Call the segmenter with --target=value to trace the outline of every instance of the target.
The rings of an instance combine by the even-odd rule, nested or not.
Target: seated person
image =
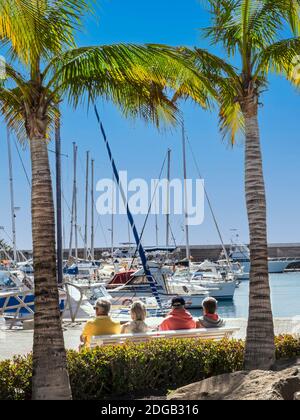
[[[196,322],[191,315],[185,308],[186,303],[184,299],[179,297],[177,297],[172,299],[172,309],[168,316],[164,320],[159,327],[159,330],[162,331],[185,330],[194,329],[196,328]]]
[[[197,328],[218,328],[223,327],[225,323],[224,323],[223,319],[221,319],[217,313],[217,307],[218,303],[217,300],[211,297],[207,297],[203,302],[203,317],[198,320],[197,324]]]
[[[90,347],[91,338],[94,336],[112,335],[116,334],[120,334],[121,330],[121,326],[119,322],[114,322],[109,315],[111,307],[111,301],[104,299],[98,299],[95,305],[96,317],[93,321],[88,321],[84,328],[83,332],[81,336],[81,341],[83,346]]]
[[[134,334],[145,333],[149,331],[149,328],[145,322],[147,315],[147,311],[145,306],[143,302],[137,301],[132,304],[131,309],[131,314],[132,322],[130,322],[122,326],[121,333],[122,334]]]

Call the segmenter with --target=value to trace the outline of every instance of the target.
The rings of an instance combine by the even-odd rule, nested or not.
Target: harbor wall
[[[222,251],[222,247],[219,245],[192,245],[191,248],[191,254],[194,261],[202,261],[208,259],[214,261],[218,259]],[[300,243],[298,244],[269,244],[269,258],[300,258]],[[95,259],[101,259],[104,252],[110,252],[111,250],[107,248],[96,248],[95,251]],[[180,256],[183,260],[185,258],[186,252],[185,246],[177,246],[180,252]],[[79,258],[83,258],[84,252],[83,248],[78,250]],[[32,251],[23,251],[26,257],[30,258],[32,254]],[[64,253],[64,258],[67,259],[69,254],[68,249]],[[227,250],[229,251],[231,245],[226,245]]]
[[[268,249],[269,253],[269,258],[294,258],[292,257],[300,258],[300,244],[270,244]],[[202,261],[206,259],[213,260],[213,261],[218,260],[222,251],[222,247],[217,245],[209,246],[191,246],[191,255],[195,261]],[[184,247],[180,247],[182,259],[186,256],[186,251]],[[230,249],[230,245],[225,245],[228,253]]]

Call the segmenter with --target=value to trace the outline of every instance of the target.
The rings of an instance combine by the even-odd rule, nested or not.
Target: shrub
[[[276,337],[275,341],[276,347],[276,358],[277,360],[284,359],[292,359],[300,356],[300,339],[290,335],[284,335]]]
[[[73,351],[68,351],[68,363],[72,390],[74,399],[83,400],[96,400],[124,395],[130,396],[153,395],[158,391],[162,392],[182,386],[213,376],[243,370],[244,341],[226,340],[218,342],[189,339],[175,339],[173,340],[155,340],[142,344],[128,344],[121,346],[112,346],[99,348],[92,351],[84,351],[80,353]],[[12,360],[0,362],[0,400],[9,399],[31,399],[31,373],[32,359],[30,355],[26,357],[19,357]],[[300,340],[289,336],[276,337],[276,355],[278,359],[300,356]]]
[[[30,355],[26,357],[16,357],[11,361],[7,360],[0,363],[0,400],[27,400],[31,398],[31,383],[32,363],[32,359]]]

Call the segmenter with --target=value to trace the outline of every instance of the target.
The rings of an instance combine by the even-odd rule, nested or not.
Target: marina
[[[300,306],[298,297],[300,290],[300,277],[299,273],[291,273],[287,274],[277,275],[271,274],[271,280],[272,300],[274,311],[276,334],[300,334]],[[245,338],[248,312],[248,294],[249,286],[248,282],[242,282],[236,292],[233,302],[223,301],[219,301],[219,313],[226,321],[226,326],[236,327],[241,328],[239,332],[234,334],[235,338],[241,339]],[[33,331],[32,324],[25,326],[25,330],[15,329],[10,331],[7,324],[3,318],[0,318],[0,359],[3,360],[18,355],[26,355],[31,351]],[[89,309],[78,313],[77,321],[73,323],[66,313],[63,324],[66,348],[70,349],[77,350],[79,345],[79,337],[84,325],[89,319],[93,317],[93,310],[91,306]],[[148,322],[154,329],[157,326],[161,318],[151,318],[151,313]],[[196,318],[200,317],[203,311],[199,310],[191,310],[192,315]],[[120,319],[124,321],[128,320],[126,313],[116,315],[116,319]]]

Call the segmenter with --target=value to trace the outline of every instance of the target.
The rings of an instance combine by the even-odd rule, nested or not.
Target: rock
[[[300,400],[300,370],[297,368],[292,368],[279,372],[254,371],[250,372],[239,372],[231,374],[227,374],[207,379],[201,382],[190,385],[177,390],[169,395],[168,400],[294,400],[296,393]]]
[[[295,394],[294,400],[300,400],[300,392],[299,392]]]

